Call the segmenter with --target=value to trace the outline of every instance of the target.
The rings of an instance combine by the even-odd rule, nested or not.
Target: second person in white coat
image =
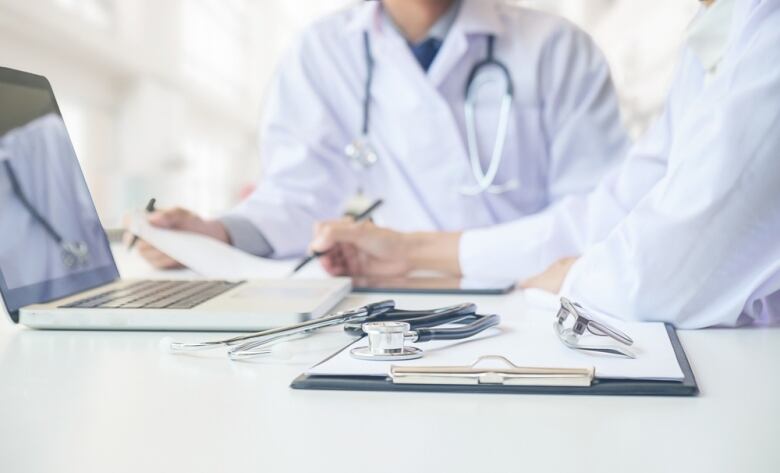
[[[465,232],[401,234],[366,223],[359,225],[342,222],[322,224],[314,250],[336,249],[323,258],[326,268],[337,274],[396,274],[418,269],[435,269],[476,278],[504,277],[525,280],[523,285],[566,295],[590,310],[624,319],[666,321],[683,328],[780,323],[780,47],[780,0],[706,0],[689,28],[677,71],[662,117],[630,151],[626,160],[585,197],[569,197],[538,214],[505,224]]]
[[[367,198],[383,198],[386,204],[374,215],[377,222],[400,231],[463,230],[497,224],[535,213],[569,196],[587,193],[619,159],[627,145],[608,68],[599,50],[585,33],[560,18],[490,0],[385,0],[364,2],[320,20],[306,30],[283,59],[272,86],[261,132],[261,150],[265,165],[263,178],[252,196],[221,219],[205,220],[181,208],[157,213],[149,217],[153,224],[208,234],[254,254],[282,258],[304,253],[311,239],[313,222],[340,216],[348,200],[361,190]],[[463,193],[477,184],[470,161],[464,105],[465,85],[474,66],[488,57],[490,37],[494,37],[493,57],[507,67],[514,92],[505,134],[497,131],[506,87],[496,66],[479,74],[485,81],[476,94],[474,147],[483,171],[487,171],[497,139],[505,145],[493,184],[510,184],[504,192]],[[363,132],[366,96],[369,116],[367,138],[379,159],[370,167],[353,166],[343,149]],[[165,255],[144,243],[138,246],[145,258],[161,268],[177,264]],[[365,88],[370,69],[372,79],[368,95]],[[373,59],[370,68],[365,46]]]

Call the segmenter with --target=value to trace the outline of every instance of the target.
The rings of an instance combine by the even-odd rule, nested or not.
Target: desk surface
[[[405,393],[296,391],[287,387],[312,358],[233,363],[220,356],[169,356],[159,350],[160,333],[124,332],[60,332],[31,330],[0,321],[0,472],[108,472],[171,471],[194,472],[259,471],[275,472],[336,471],[384,472],[615,471],[780,472],[780,368],[780,329],[721,329],[679,332],[702,391],[697,398],[525,396]],[[538,316],[521,291],[507,296],[475,298],[482,308],[497,310],[505,317]],[[451,296],[398,296],[399,305],[429,307],[453,302]],[[125,276],[139,276],[146,271],[141,263],[120,260]],[[362,304],[372,296],[351,296],[342,306]],[[182,334],[187,340],[211,334]]]

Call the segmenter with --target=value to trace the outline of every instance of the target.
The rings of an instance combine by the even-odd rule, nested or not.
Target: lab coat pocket
[[[547,140],[542,123],[542,108],[514,105],[506,120],[506,135],[501,137],[502,122],[500,102],[480,108],[475,115],[478,133],[477,146],[483,176],[488,173],[493,159],[501,159],[493,183],[508,190],[503,194],[497,194],[505,200],[511,201],[514,206],[526,210],[537,210],[546,200]],[[504,139],[500,157],[494,157],[495,150],[497,150],[501,139]]]
[[[388,104],[381,116],[377,116],[377,123],[382,123],[381,129],[377,126],[375,135],[389,159],[393,159],[404,167],[423,173],[442,170],[442,166],[457,159],[464,152],[460,132],[452,119],[450,110],[445,107],[437,107],[436,104],[419,102],[409,103],[400,99],[398,103]]]

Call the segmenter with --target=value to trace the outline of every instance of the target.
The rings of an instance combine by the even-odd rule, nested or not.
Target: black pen
[[[382,199],[377,199],[368,207],[360,213],[353,218],[354,222],[359,222],[366,219],[370,217],[375,210],[383,204]],[[322,252],[314,252],[310,255],[301,260],[297,266],[293,270],[291,274],[294,274],[304,267],[310,262],[315,259],[327,253],[327,251]]]
[[[152,212],[155,210],[155,206],[156,200],[155,198],[151,198],[147,204],[144,210],[148,213]],[[132,249],[133,247],[137,242],[139,238],[137,235],[134,235],[133,238],[128,246],[128,251]]]

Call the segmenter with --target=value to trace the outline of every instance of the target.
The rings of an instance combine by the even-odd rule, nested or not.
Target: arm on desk
[[[322,266],[330,273],[336,275],[367,275],[400,276],[415,270],[431,270],[460,276],[458,258],[459,232],[426,232],[402,233],[379,227],[368,221],[356,223],[347,219],[316,224],[311,250],[317,252],[328,252],[321,257]]]

